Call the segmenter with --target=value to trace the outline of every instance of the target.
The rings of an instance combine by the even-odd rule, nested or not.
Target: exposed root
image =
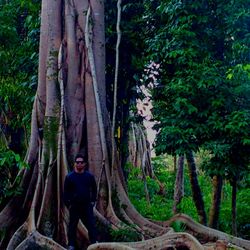
[[[188,249],[195,250],[202,250],[204,249],[202,245],[191,235],[186,233],[174,233],[172,234],[165,234],[159,237],[154,238],[144,241],[140,242],[130,243],[128,245],[136,249],[159,249],[159,250],[163,249],[167,249],[167,246],[170,247],[186,246]]]
[[[129,225],[133,225],[134,230],[135,229],[141,234],[142,238],[143,240],[144,238],[144,233],[140,227],[134,224],[134,221],[132,220],[131,219],[126,213],[124,209],[121,209],[121,214],[126,221]]]
[[[54,250],[65,250],[67,249],[63,247],[50,238],[44,236],[39,233],[40,232],[35,231],[28,235],[28,236],[24,241],[15,248],[15,250],[35,249],[36,249],[39,247],[43,249]]]
[[[20,209],[20,204],[19,206],[21,199],[18,197],[14,197],[6,206],[1,212],[0,215],[0,230],[4,230],[9,227],[10,227],[15,223],[18,209],[18,206]]]
[[[213,242],[218,240],[222,240],[228,243],[228,244],[232,244],[246,249],[250,249],[250,241],[239,238],[233,236],[217,230],[207,227],[196,222],[188,216],[184,214],[177,214],[169,220],[163,223],[162,225],[165,226],[170,226],[173,222],[177,221],[181,221],[182,222],[198,236],[202,238],[208,242],[211,241]]]
[[[207,243],[203,245],[205,250],[224,250],[228,249],[232,250],[230,249],[237,250],[244,250],[244,249],[235,245],[229,243],[229,244],[224,241],[220,240],[219,240],[214,243]]]
[[[165,227],[152,222],[141,215],[134,207],[128,197],[123,187],[120,183],[119,180],[119,176],[117,172],[116,178],[117,176],[116,183],[116,188],[119,199],[121,203],[121,205],[129,218],[139,227],[145,232],[145,235],[150,238],[154,236],[159,236],[163,234],[168,232],[169,229]]]
[[[97,219],[106,227],[114,226],[112,227],[116,229],[117,229],[117,227],[111,224],[111,222],[102,215],[98,210],[94,209],[94,213]]]
[[[154,249],[160,250],[167,249],[178,249],[178,246],[185,247],[188,249],[195,250],[204,250],[204,248],[192,235],[185,233],[176,233],[172,234],[165,234],[159,237],[158,237],[148,240],[137,242],[132,242],[128,243],[124,242],[118,243],[100,243],[92,245],[87,249],[89,250],[100,249],[141,249],[145,250]],[[128,248],[125,247],[130,247]]]
[[[27,237],[28,227],[28,226],[26,222],[20,227],[19,228],[12,237],[8,244],[7,249],[8,250],[16,249],[17,246]]]
[[[120,243],[95,243],[97,244],[93,244],[89,246],[87,250],[98,250],[96,249],[107,250],[131,250],[135,249],[125,245],[123,245]]]

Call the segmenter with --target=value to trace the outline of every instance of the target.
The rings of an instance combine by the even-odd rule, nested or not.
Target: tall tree
[[[31,131],[31,137],[26,159],[30,167],[22,169],[18,175],[20,180],[21,192],[10,200],[0,214],[0,229],[4,231],[1,240],[1,248],[14,249],[40,248],[53,249],[64,249],[67,242],[66,230],[67,218],[67,211],[61,199],[63,181],[71,165],[73,157],[77,152],[81,152],[88,157],[91,172],[94,173],[98,186],[98,200],[95,210],[98,220],[107,227],[120,228],[124,225],[133,225],[130,230],[135,230],[143,240],[161,235],[161,237],[147,241],[125,244],[113,243],[101,243],[92,246],[92,250],[100,247],[120,249],[129,248],[149,249],[153,247],[159,249],[163,248],[167,245],[182,245],[197,249],[203,249],[202,245],[191,235],[182,233],[177,234],[171,233],[168,226],[147,220],[138,213],[131,204],[127,196],[121,169],[119,164],[111,165],[110,141],[111,141],[109,118],[106,107],[105,79],[104,20],[104,2],[97,0],[84,1],[80,0],[54,0],[42,0],[38,85],[32,112]],[[230,242],[244,246],[250,243],[215,231],[206,239],[223,238]],[[85,248],[88,243],[86,230],[80,222],[78,229],[79,241],[79,248]],[[202,235],[208,236],[202,227],[197,227]],[[193,224],[192,220],[186,224]]]
[[[67,212],[61,200],[62,183],[76,153],[81,152],[87,155],[91,172],[93,172],[98,184],[98,198],[96,214],[103,223],[118,227],[124,223],[134,221],[138,226],[137,230],[144,235],[143,230],[148,228],[148,234],[160,234],[167,230],[145,219],[137,213],[129,201],[126,194],[121,170],[117,163],[111,170],[109,149],[110,135],[109,122],[106,107],[105,78],[104,3],[100,1],[52,1],[44,0],[42,4],[39,61],[38,86],[32,113],[31,132],[30,142],[26,160],[30,167],[22,170],[19,174],[22,190],[21,194],[13,198],[0,213],[1,229],[5,231],[4,237],[1,242],[1,247],[11,249],[28,246],[34,244],[42,246],[46,245],[50,248],[61,248],[57,242],[65,246],[67,241],[66,232]],[[116,210],[120,210],[124,222],[118,218],[114,210],[114,205]],[[86,239],[86,232],[81,225],[79,233]],[[117,193],[120,202],[114,204],[112,200]]]

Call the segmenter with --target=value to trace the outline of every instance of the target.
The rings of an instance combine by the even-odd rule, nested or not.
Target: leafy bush
[[[112,237],[112,241],[119,242],[129,242],[138,241],[140,240],[140,236],[133,227],[125,226],[124,227],[117,230],[110,229],[110,233]]]
[[[0,150],[0,181],[1,179],[0,186],[0,207],[4,204],[6,200],[14,194],[17,194],[21,192],[19,185],[18,185],[20,180],[19,179],[16,175],[20,168],[25,167],[27,167],[27,164],[21,160],[21,158],[19,154],[17,154],[10,150]]]
[[[250,190],[249,188],[247,189],[243,189],[238,191],[237,196],[237,216],[238,230],[238,234],[245,238],[246,238],[250,239],[250,215],[249,211],[250,205]]]

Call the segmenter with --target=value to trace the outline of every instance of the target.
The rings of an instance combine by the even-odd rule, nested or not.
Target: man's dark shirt
[[[67,207],[74,205],[78,206],[79,205],[86,205],[96,201],[97,191],[96,183],[93,175],[89,172],[85,170],[83,173],[77,173],[73,171],[66,176],[64,184],[64,201]]]

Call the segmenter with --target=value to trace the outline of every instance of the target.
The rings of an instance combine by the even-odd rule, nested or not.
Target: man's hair
[[[77,158],[82,158],[84,162],[87,162],[87,157],[84,155],[80,153],[78,153],[75,157],[75,162]]]

